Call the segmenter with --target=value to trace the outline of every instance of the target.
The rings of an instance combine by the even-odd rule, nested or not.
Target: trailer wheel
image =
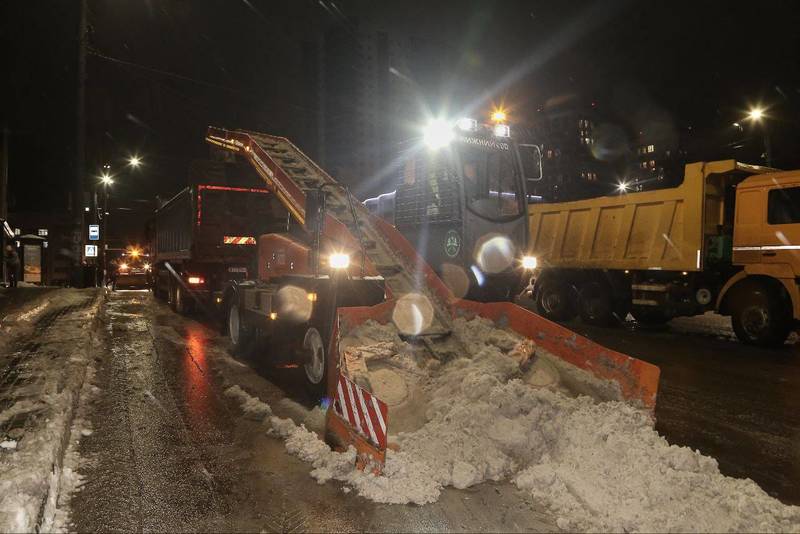
[[[731,303],[732,319],[733,328],[739,340],[746,344],[765,347],[777,347],[783,345],[791,330],[792,324],[792,313],[780,291],[761,283],[747,283],[740,288],[732,295],[733,299]]]
[[[614,300],[608,287],[600,282],[596,281],[589,281],[582,285],[580,289],[579,308],[580,315],[583,322],[589,324],[603,326],[609,326],[612,322],[614,318]]]
[[[244,326],[238,305],[232,302],[228,309],[227,320],[227,326],[228,336],[233,347],[233,354],[239,354],[244,353],[249,344],[251,336],[250,333]]]
[[[303,365],[303,368],[307,382],[311,389],[317,391],[325,387],[325,380],[327,372],[327,367],[325,346],[321,333],[314,327],[309,327],[306,332],[303,343],[303,348],[307,355],[307,359]]]
[[[567,321],[575,317],[576,314],[572,288],[568,284],[553,277],[542,282],[542,287],[538,289],[536,299],[536,304],[540,314],[548,319],[556,321]]]
[[[180,284],[176,284],[173,296],[174,306],[174,311],[181,315],[188,315],[192,308],[189,298],[188,291]]]

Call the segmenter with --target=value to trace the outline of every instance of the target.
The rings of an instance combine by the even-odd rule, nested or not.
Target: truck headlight
[[[510,126],[505,124],[496,124],[494,127],[494,135],[497,137],[511,137]]]
[[[349,267],[350,262],[350,258],[348,254],[342,253],[334,253],[329,256],[329,264],[331,268],[336,269],[345,269]]]
[[[434,150],[448,146],[455,136],[451,125],[445,121],[440,119],[435,119],[430,122],[425,129],[424,134],[424,142],[429,148]]]
[[[524,256],[522,260],[522,265],[525,270],[535,270],[538,265],[538,259],[534,256]]]

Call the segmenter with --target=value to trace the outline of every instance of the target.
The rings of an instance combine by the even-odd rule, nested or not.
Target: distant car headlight
[[[538,259],[534,256],[524,256],[522,260],[522,265],[525,270],[535,270],[538,265]]]
[[[329,264],[331,268],[336,269],[345,269],[349,267],[350,263],[350,258],[348,254],[342,253],[334,253],[329,256]]]

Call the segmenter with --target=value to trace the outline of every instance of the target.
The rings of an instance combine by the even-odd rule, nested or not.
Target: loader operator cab
[[[441,277],[457,296],[487,301],[512,299],[517,291],[524,270],[522,254],[527,240],[526,181],[541,179],[541,153],[538,146],[519,144],[512,138],[510,127],[503,123],[480,125],[473,119],[464,118],[452,123],[433,120],[425,131],[423,142],[408,148],[402,156],[401,176],[396,191],[364,201],[367,208],[396,226]]]

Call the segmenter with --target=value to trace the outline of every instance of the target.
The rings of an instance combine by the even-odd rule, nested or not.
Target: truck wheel
[[[168,293],[161,289],[158,278],[156,278],[152,286],[154,297],[158,300],[164,301],[168,300]]]
[[[309,327],[306,332],[303,343],[303,348],[307,355],[307,359],[303,366],[304,373],[309,387],[313,393],[320,394],[324,391],[326,384],[327,367],[325,346],[323,338],[319,331],[314,327]]]
[[[783,345],[791,330],[792,322],[792,312],[781,297],[779,292],[757,283],[743,286],[734,296],[731,308],[732,312],[732,325],[738,339],[746,344],[767,347],[777,347]]]
[[[227,326],[228,336],[231,342],[233,349],[233,353],[239,355],[243,354],[246,350],[249,344],[251,336],[244,326],[238,305],[233,303],[228,307],[227,322]]]
[[[612,322],[614,318],[614,302],[610,291],[606,285],[596,281],[590,281],[581,286],[580,292],[579,307],[580,315],[583,322],[589,324],[603,326],[609,326]]]
[[[556,279],[550,279],[545,281],[537,292],[536,304],[540,314],[549,319],[555,321],[567,321],[575,317],[576,313],[572,290],[568,284]]]
[[[188,315],[191,310],[191,301],[190,303],[188,292],[182,285],[178,284],[175,288],[173,299],[174,303],[174,310],[181,315]]]

